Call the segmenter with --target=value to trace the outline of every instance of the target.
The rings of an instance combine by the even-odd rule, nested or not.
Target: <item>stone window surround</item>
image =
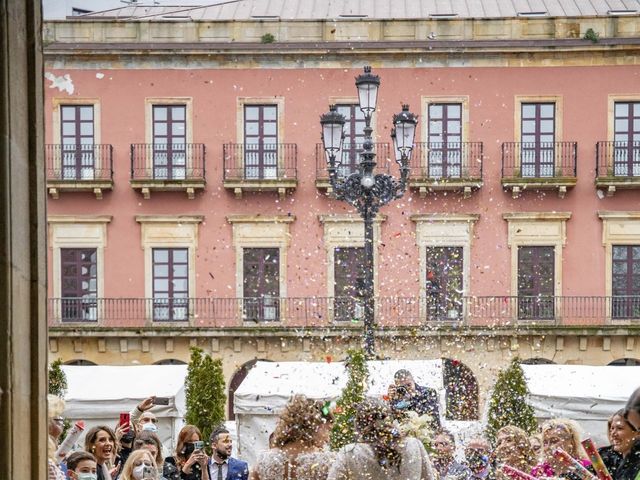
[[[609,94],[608,96],[607,113],[608,117],[607,124],[607,141],[614,141],[615,123],[615,102],[640,102],[640,95],[636,93],[634,94]]]
[[[364,220],[357,214],[324,214],[317,217],[322,225],[323,223],[324,231],[323,239],[326,251],[327,273],[327,297],[334,297],[335,272],[334,258],[336,247],[364,247]],[[381,223],[385,221],[387,217],[379,213],[373,223],[374,246],[373,250],[374,254],[374,296],[377,296],[379,291],[378,270],[376,267],[379,263],[379,252],[377,246],[379,245],[381,236]]]
[[[605,281],[604,289],[606,297],[612,297],[612,249],[614,245],[640,245],[640,212],[634,211],[598,211],[598,216],[602,221],[602,241],[605,251],[605,273],[604,277]],[[610,319],[610,312],[607,312],[607,319]]]
[[[277,106],[277,135],[278,143],[284,143],[285,133],[285,124],[284,120],[285,110],[285,96],[258,96],[256,97],[237,97],[236,126],[236,143],[239,145],[244,145],[244,109],[245,105],[273,105]],[[284,150],[280,150],[278,156],[278,164],[281,168],[284,163]],[[236,165],[236,168],[243,168],[245,165]],[[240,156],[242,162],[244,162],[243,156]]]
[[[471,256],[471,246],[473,238],[473,229],[480,216],[479,214],[416,214],[409,218],[416,223],[416,241],[419,251],[419,261],[420,269],[419,278],[420,298],[426,298],[426,286],[427,264],[426,248],[439,246],[446,247],[463,247],[463,295],[467,297],[470,293]]]
[[[145,97],[145,143],[149,144],[153,144],[153,106],[178,105],[185,105],[186,144],[193,143],[193,130],[194,126],[193,117],[193,97]]]
[[[50,215],[46,218],[49,225],[49,244],[52,251],[52,282],[53,298],[61,298],[61,248],[96,248],[96,260],[97,298],[104,298],[104,250],[107,245],[107,225],[113,218],[109,215]],[[55,318],[60,318],[59,311]],[[64,322],[67,324],[72,322]]]
[[[93,105],[93,126],[94,144],[97,145],[101,144],[101,106],[99,98],[88,97],[84,98],[74,97],[54,97],[52,101],[52,143],[58,145],[62,143],[61,126],[61,107],[67,105]],[[103,168],[99,163],[101,156],[98,154],[95,158],[95,168]],[[54,167],[57,169],[62,167],[60,165],[61,157],[56,157]]]
[[[141,247],[144,253],[145,298],[153,298],[153,263],[152,252],[153,248],[188,248],[188,288],[190,298],[196,297],[196,254],[198,239],[198,226],[204,219],[204,215],[136,215],[135,220],[141,225]],[[184,325],[185,321],[171,322],[162,321],[162,325]],[[148,325],[152,324],[152,310],[150,307],[146,314]],[[190,314],[189,323],[193,320]]]
[[[422,142],[427,143],[428,141],[429,109],[429,105],[433,103],[461,104],[461,140],[463,143],[469,141],[469,130],[470,126],[469,115],[469,95],[463,95],[455,96],[447,95],[441,96],[421,96],[421,110],[424,120],[422,123],[421,133],[420,137]]]
[[[502,218],[508,222],[508,246],[511,250],[511,295],[515,297],[518,295],[518,246],[554,246],[554,296],[562,296],[562,250],[566,243],[566,221],[571,218],[571,212],[517,212],[517,213],[504,213]]]
[[[563,99],[562,95],[515,95],[514,100],[514,142],[521,142],[521,135],[522,109],[521,105],[524,103],[555,103],[554,118],[554,141],[558,142],[563,140]],[[519,157],[515,161],[519,166]]]
[[[287,262],[287,252],[290,242],[289,224],[295,221],[295,215],[276,215],[270,216],[237,214],[239,215],[227,215],[227,220],[233,227],[233,244],[235,251],[236,275],[236,296],[242,299],[244,278],[243,267],[243,248],[279,248],[279,289],[281,298],[287,298],[287,284],[286,280]]]

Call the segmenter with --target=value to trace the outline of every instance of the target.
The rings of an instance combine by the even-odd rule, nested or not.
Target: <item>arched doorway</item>
[[[557,364],[554,361],[540,357],[535,357],[524,360],[520,360],[520,364],[531,365],[540,365]]]
[[[187,363],[181,360],[175,359],[165,359],[155,362],[154,361],[154,365],[186,365]]]
[[[231,378],[229,383],[228,394],[228,420],[235,420],[234,407],[234,394],[251,369],[253,368],[258,361],[272,361],[265,359],[254,359],[244,364],[240,367],[238,369]]]
[[[630,358],[620,358],[608,363],[608,366],[640,366],[640,359]]]
[[[472,371],[459,360],[443,358],[443,379],[446,395],[446,410],[445,415],[448,420],[477,420],[479,413],[479,394],[478,383]]]
[[[64,365],[75,366],[96,366],[97,364],[88,360],[82,359],[75,359],[77,360],[72,360],[65,362],[64,361]]]

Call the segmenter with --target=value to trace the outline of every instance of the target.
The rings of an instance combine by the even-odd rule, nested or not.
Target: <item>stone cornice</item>
[[[509,221],[564,221],[570,219],[571,215],[571,212],[512,212],[503,214],[503,219]]]
[[[454,214],[415,214],[410,216],[410,220],[417,222],[463,222],[475,222],[480,218],[480,214],[469,214],[458,213]]]
[[[236,214],[232,215],[228,215],[226,218],[228,222],[232,224],[235,223],[290,223],[295,221],[295,215],[253,215]]]
[[[141,223],[201,223],[204,219],[204,215],[157,215],[143,214],[135,216],[136,222]]]
[[[113,217],[110,215],[57,215],[51,214],[47,216],[47,223],[68,223],[72,224],[93,223],[110,223]]]
[[[357,214],[318,214],[318,220],[322,223],[346,223],[350,222],[357,223],[363,223],[363,220],[361,216]],[[375,220],[374,218],[374,223],[380,223],[386,221],[387,216],[382,214],[377,214]]]
[[[640,220],[640,212],[636,211],[598,211],[598,217],[602,219],[633,220]]]

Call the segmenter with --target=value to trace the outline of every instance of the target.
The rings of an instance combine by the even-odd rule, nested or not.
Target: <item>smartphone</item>
[[[119,424],[119,425],[125,427],[128,431],[128,429],[130,425],[130,414],[128,413],[120,413]]]
[[[204,441],[196,441],[192,443],[194,444],[194,450],[203,450],[205,445]]]
[[[154,401],[154,405],[169,405],[169,398],[167,397],[155,397]]]
[[[148,466],[144,466],[143,469],[143,474],[142,478],[143,480],[148,479],[156,479],[156,473],[153,467]]]

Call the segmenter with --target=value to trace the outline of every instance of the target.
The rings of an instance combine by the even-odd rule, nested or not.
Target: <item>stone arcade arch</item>
[[[470,368],[460,361],[455,359],[443,358],[443,379],[446,395],[446,412],[444,412],[447,419],[452,420],[477,420],[479,417],[479,392],[478,381]]]
[[[162,359],[164,360],[160,360],[153,363],[155,365],[185,365],[188,363],[178,359]]]
[[[75,366],[96,366],[97,364],[91,361],[84,359],[76,359],[65,362],[64,361],[64,365]]]
[[[520,361],[520,364],[531,365],[546,365],[555,364],[557,363],[553,361],[545,358],[539,357],[534,357]]]
[[[234,405],[234,394],[242,382],[246,377],[248,373],[255,365],[259,361],[272,361],[265,359],[254,359],[247,362],[238,368],[231,378],[228,389],[228,420],[235,420],[235,415],[233,411]]]
[[[640,359],[632,358],[628,358],[624,357],[626,358],[620,358],[613,361],[607,364],[609,366],[640,366]]]

